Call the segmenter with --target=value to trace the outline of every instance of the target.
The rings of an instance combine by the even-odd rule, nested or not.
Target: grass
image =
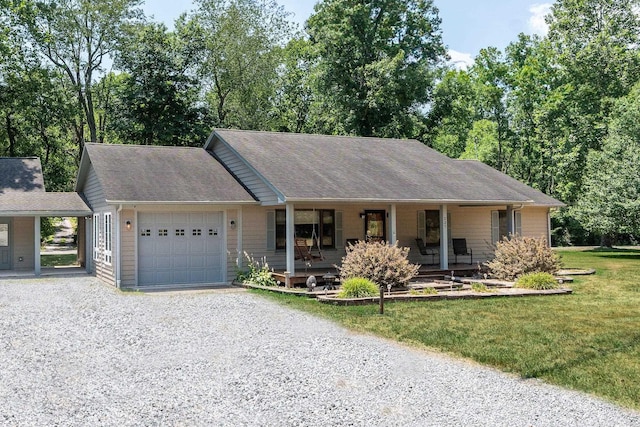
[[[640,250],[594,250],[590,251],[561,251],[564,266],[575,268],[596,268],[597,274],[590,276],[576,276],[572,295],[478,300],[457,300],[385,304],[385,315],[378,315],[378,306],[336,306],[321,304],[314,300],[287,295],[263,293],[283,304],[328,318],[356,331],[371,333],[423,348],[434,349],[465,358],[528,378],[538,378],[550,383],[594,394],[629,408],[640,409],[640,293]]]
[[[46,255],[41,255],[41,267],[51,267],[62,266],[77,265],[77,254],[59,254],[61,255],[53,254],[48,254]]]

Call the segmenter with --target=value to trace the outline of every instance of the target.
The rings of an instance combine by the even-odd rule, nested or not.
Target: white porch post
[[[389,242],[393,245],[397,240],[397,219],[396,206],[397,205],[393,204],[390,207],[390,238]]]
[[[294,205],[291,203],[287,203],[286,206],[286,263],[287,271],[291,277],[295,275],[295,243],[294,238],[295,234],[294,213]]]
[[[92,269],[93,259],[93,249],[94,245],[93,238],[93,218],[94,217],[90,216],[85,218],[85,268],[87,273],[91,273]]]
[[[449,238],[448,233],[448,225],[447,220],[448,212],[447,205],[440,205],[440,267],[442,270],[446,270],[449,268],[448,263],[448,242]]]
[[[41,234],[40,221],[40,216],[35,216],[34,219],[34,274],[39,277],[41,273],[41,261],[40,256],[41,258],[40,247]]]
[[[506,207],[507,231],[507,235],[511,235],[515,234],[515,226],[514,215],[513,206],[511,205],[507,205]]]

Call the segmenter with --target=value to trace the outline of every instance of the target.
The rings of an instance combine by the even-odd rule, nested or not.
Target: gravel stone
[[[240,289],[154,293],[122,293],[90,277],[0,281],[0,425],[17,426],[63,425],[68,426],[257,426],[640,426],[640,412],[629,411],[589,395],[506,374],[435,353],[421,351],[383,339],[354,333],[330,322],[279,305]]]

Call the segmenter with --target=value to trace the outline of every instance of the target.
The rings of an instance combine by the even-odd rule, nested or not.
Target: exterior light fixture
[[[125,224],[126,226],[126,228],[129,232],[131,229],[132,225],[130,220],[127,220]]]

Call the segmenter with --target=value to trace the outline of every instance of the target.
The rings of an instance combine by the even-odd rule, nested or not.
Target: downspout
[[[120,204],[116,212],[115,230],[116,240],[116,264],[115,262],[116,270],[116,286],[119,290],[121,287],[121,254],[120,250],[121,242],[121,238],[120,234],[121,230],[120,221],[121,223],[121,217],[122,205]]]

